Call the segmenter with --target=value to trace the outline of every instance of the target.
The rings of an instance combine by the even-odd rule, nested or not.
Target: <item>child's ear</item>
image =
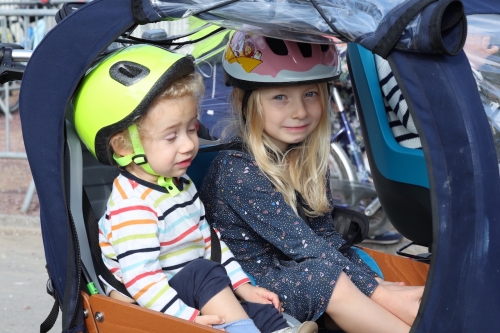
[[[110,140],[110,145],[114,153],[118,155],[119,156],[125,156],[131,154],[133,154],[134,151],[124,134],[123,132],[120,132],[113,135]]]

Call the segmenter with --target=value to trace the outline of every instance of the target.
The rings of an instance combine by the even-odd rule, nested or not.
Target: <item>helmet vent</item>
[[[277,55],[284,56],[288,55],[288,49],[284,41],[279,39],[272,38],[266,37],[266,41],[271,51]]]
[[[125,86],[130,86],[138,82],[144,78],[150,73],[149,69],[139,64],[133,62],[127,61],[120,61],[111,66],[110,71],[110,76],[115,80]]]
[[[329,48],[329,45],[324,44],[320,44],[321,53],[322,52],[327,52]]]
[[[297,44],[301,53],[304,58],[308,58],[312,56],[312,49],[311,44],[307,43],[303,43],[297,42]]]

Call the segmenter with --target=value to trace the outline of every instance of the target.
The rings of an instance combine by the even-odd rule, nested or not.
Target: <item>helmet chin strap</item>
[[[138,133],[137,127],[134,123],[133,125],[129,126],[128,130],[133,148],[135,153],[120,157],[114,153],[113,158],[120,166],[124,167],[132,163],[142,167],[148,174],[158,177],[157,184],[167,189],[169,193],[174,196],[181,192],[177,188],[174,183],[172,178],[167,178],[158,174],[152,169],[147,160],[147,158]]]

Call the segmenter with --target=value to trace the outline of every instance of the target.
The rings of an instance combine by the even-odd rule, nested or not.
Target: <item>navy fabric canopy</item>
[[[464,9],[467,15],[478,14],[500,14],[500,5],[499,1],[491,0],[463,0]]]
[[[389,57],[402,88],[420,132],[427,162],[432,196],[435,246],[427,286],[419,316],[413,328],[413,332],[496,332],[500,326],[500,283],[500,254],[499,229],[500,205],[496,202],[500,196],[500,182],[497,162],[489,127],[468,62],[462,51],[458,56],[426,55],[393,51]],[[65,111],[79,82],[94,59],[116,38],[134,25],[130,0],[94,0],[72,14],[52,29],[35,51],[24,75],[20,100],[21,117],[25,146],[39,197],[42,233],[48,270],[62,304],[63,332],[78,332],[83,330],[83,318],[79,293],[81,272],[78,246],[71,215],[67,207],[63,169]],[[498,9],[497,1],[477,1],[466,3],[471,8],[481,7],[483,11]]]

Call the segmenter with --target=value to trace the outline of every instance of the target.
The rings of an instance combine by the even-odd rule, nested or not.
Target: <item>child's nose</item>
[[[305,118],[307,115],[307,110],[306,106],[303,101],[299,101],[295,103],[292,113],[292,118],[296,118],[301,119]]]
[[[180,148],[180,152],[185,153],[190,152],[195,148],[196,144],[192,138],[188,135],[186,135],[182,141],[181,147]]]

